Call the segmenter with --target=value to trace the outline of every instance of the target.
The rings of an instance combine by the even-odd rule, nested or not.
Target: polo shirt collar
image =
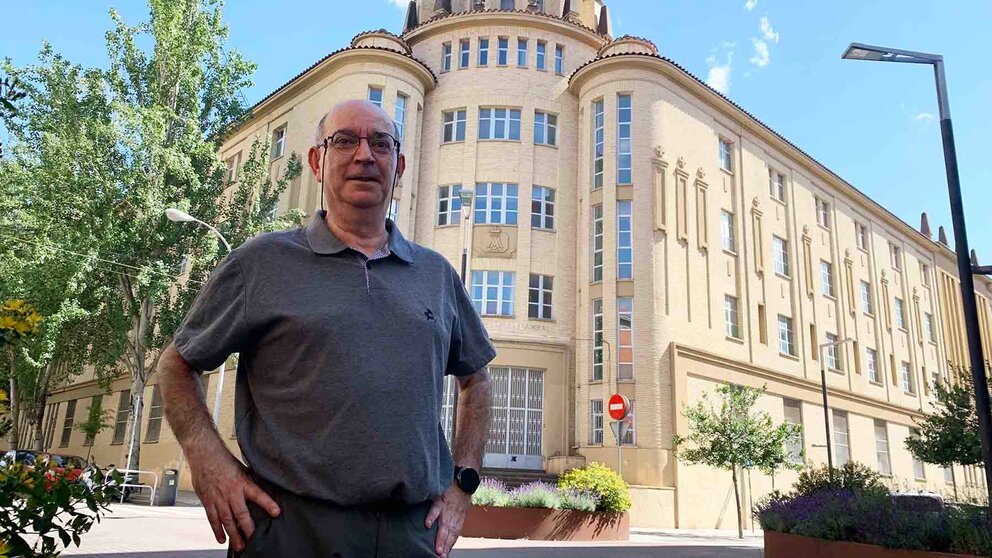
[[[350,247],[335,236],[324,222],[326,211],[321,210],[316,212],[306,228],[306,237],[311,249],[315,254],[330,255],[339,253]],[[388,236],[388,245],[390,252],[409,264],[414,262],[413,249],[409,242],[405,239],[398,228],[392,220],[386,219],[386,229]]]

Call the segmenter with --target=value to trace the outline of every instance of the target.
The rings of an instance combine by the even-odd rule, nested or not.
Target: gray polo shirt
[[[195,370],[214,370],[234,352],[240,353],[236,383],[235,426],[243,457],[256,474],[286,490],[344,506],[383,502],[418,503],[440,494],[453,480],[453,461],[440,424],[444,375],[466,376],[483,368],[495,355],[495,349],[454,268],[442,255],[406,240],[391,221],[387,222],[389,256],[378,259],[361,258],[331,233],[319,212],[306,228],[258,235],[231,253],[210,276],[176,334],[174,345]]]

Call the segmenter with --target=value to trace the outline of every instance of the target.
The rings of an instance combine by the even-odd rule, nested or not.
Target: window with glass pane
[[[373,87],[371,85],[368,89],[368,100],[377,106],[382,108],[383,98],[383,88]]]
[[[636,401],[631,398],[628,415],[621,421],[628,425],[628,429],[621,441],[621,445],[628,446],[632,446],[636,445],[636,428],[635,409]]]
[[[460,219],[461,201],[459,195],[461,191],[461,184],[439,187],[438,204],[438,211],[437,226],[460,224]]]
[[[593,189],[603,187],[604,167],[604,159],[605,137],[604,101],[601,99],[594,102],[592,107],[593,117],[594,166],[593,173]]]
[[[563,74],[563,69],[564,47],[561,45],[556,45],[555,56],[555,70],[556,74],[561,75]]]
[[[868,348],[866,352],[866,360],[869,379],[872,383],[881,384],[881,374],[879,369],[877,353],[876,349]]]
[[[592,328],[593,338],[593,360],[592,381],[600,381],[603,379],[603,348],[604,344],[603,329],[603,304],[601,299],[595,299],[593,302]]]
[[[617,379],[622,380],[634,380],[632,314],[633,299],[629,297],[618,297],[617,302],[617,323],[618,333],[617,344],[618,348],[617,367]]]
[[[532,214],[531,227],[537,229],[541,229],[554,230],[555,201],[555,190],[541,186],[534,186],[532,190]]]
[[[902,390],[907,394],[915,394],[915,384],[910,363],[903,361],[901,364],[901,376]]]
[[[475,224],[494,224],[517,225],[518,200],[517,196],[518,190],[517,184],[503,183],[476,183],[474,211]]]
[[[475,308],[482,316],[513,316],[513,308],[514,273],[502,271],[472,271],[472,297]]]
[[[557,115],[536,111],[535,114],[534,139],[535,144],[551,145],[552,146],[556,145],[557,139]]]
[[[885,422],[881,420],[875,419],[874,422],[876,453],[878,468],[878,472],[883,475],[891,475],[891,464],[889,452],[889,446],[887,430],[887,426]]]
[[[894,307],[895,321],[896,325],[899,329],[906,330],[905,316],[905,312],[904,303],[902,299],[897,297],[894,302]]]
[[[785,203],[786,201],[785,178],[784,174],[777,172],[771,169],[769,171],[769,177],[771,196],[778,201]]]
[[[944,467],[943,469],[944,473],[944,477],[945,483],[950,484],[954,483],[954,473],[952,467]]]
[[[721,213],[721,240],[723,249],[730,252],[736,253],[736,244],[734,234],[734,217],[732,213],[723,210]]]
[[[544,275],[531,274],[529,283],[528,314],[529,318],[547,319],[548,320],[552,319],[552,303],[553,277]]]
[[[515,0],[501,0],[500,6],[501,5],[501,10],[514,10],[515,8]]]
[[[921,262],[919,263],[921,276],[921,281],[923,285],[929,287],[931,283],[930,282],[930,270],[928,265]]]
[[[489,42],[489,38],[478,38],[478,66],[488,66]]]
[[[603,445],[603,400],[590,400],[590,438],[589,443],[592,445]]]
[[[508,63],[508,49],[509,39],[506,37],[498,37],[497,64],[500,66],[506,66]]]
[[[822,291],[825,296],[833,297],[835,296],[833,275],[831,263],[821,260],[821,273]]]
[[[926,478],[925,467],[924,462],[911,454],[913,463],[914,477],[921,480]],[[920,439],[920,431],[916,428],[911,427],[909,430],[911,439]]]
[[[834,370],[840,370],[841,368],[840,360],[839,356],[840,348],[836,343],[838,342],[838,337],[834,334],[828,333],[824,336],[826,337],[826,342],[830,344],[827,348],[826,355],[826,363],[829,369]]]
[[[897,246],[891,243],[890,244],[890,251],[892,263],[892,267],[897,271],[901,271],[901,249]]]
[[[786,452],[790,463],[803,465],[804,461],[804,442],[802,426],[802,416],[801,401],[790,399],[783,399],[784,411],[784,422],[799,426],[799,430],[796,435],[790,438],[786,442]]]
[[[725,330],[726,336],[736,339],[741,339],[738,305],[738,298],[726,294],[725,299]]]
[[[387,218],[391,221],[395,223],[398,211],[399,200],[394,198],[390,202],[389,208],[388,209]]]
[[[468,39],[461,39],[459,45],[460,43],[459,60],[459,68],[466,68],[469,66],[470,58],[470,43]]]
[[[858,242],[858,247],[866,251],[868,250],[868,231],[867,226],[863,224],[857,223],[856,226],[856,230]]]
[[[66,415],[65,415],[59,447],[67,447],[71,439],[74,418],[77,402],[77,400],[72,400],[67,403]]]
[[[603,271],[603,244],[604,240],[603,211],[602,205],[597,205],[592,208],[593,219],[592,220],[593,235],[592,250],[592,278],[593,282],[597,282],[602,281]]]
[[[519,38],[517,42],[517,63],[518,67],[526,67],[527,63],[528,53],[528,40],[524,38]]]
[[[843,465],[850,461],[849,431],[848,428],[848,416],[846,412],[834,410],[832,413],[833,417],[833,427],[832,425],[834,444],[834,459],[836,465]]]
[[[442,142],[446,143],[460,141],[464,141],[465,137],[466,123],[466,110],[457,110],[455,111],[447,111],[443,112],[443,131]]]
[[[272,153],[271,159],[279,158],[283,156],[285,149],[286,127],[284,126],[277,129],[273,132],[272,147],[271,149]]]
[[[632,102],[631,95],[618,95],[617,126],[617,184],[632,184],[632,142],[631,137],[632,115]]]
[[[120,392],[114,426],[114,432],[112,440],[112,444],[123,444],[131,409],[130,396],[130,389],[125,389]]]
[[[445,72],[451,70],[452,47],[451,43],[445,42],[442,47],[442,71]]]
[[[145,442],[157,442],[160,436],[163,413],[163,404],[160,390],[157,383],[153,388],[152,400],[149,409],[149,414],[146,432]]]
[[[777,237],[773,237],[773,248],[775,272],[783,276],[789,277],[790,275],[788,251],[788,246],[787,241]]]
[[[869,283],[865,281],[861,281],[861,297],[862,309],[865,314],[872,315],[874,314],[873,302],[871,288]]]
[[[830,228],[830,204],[826,201],[818,199],[816,201],[818,224],[826,228]]]
[[[521,109],[499,108],[480,108],[479,129],[479,140],[520,140],[521,120]]]
[[[405,130],[405,118],[407,102],[407,96],[400,94],[397,97],[394,109],[394,121],[398,134],[398,139],[402,141]]]
[[[732,159],[732,144],[728,141],[720,138],[719,143],[719,164],[722,169],[728,172],[733,172]]]
[[[536,46],[536,68],[539,70],[546,70],[546,42],[544,41],[538,40]]]
[[[778,332],[779,348],[780,354],[795,356],[794,334],[793,327],[793,322],[791,318],[780,315],[778,317]]]
[[[617,279],[632,279],[632,268],[633,264],[632,249],[632,202],[629,200],[617,201]]]
[[[927,340],[932,343],[936,343],[936,339],[933,326],[933,321],[931,313],[924,313],[924,332]]]

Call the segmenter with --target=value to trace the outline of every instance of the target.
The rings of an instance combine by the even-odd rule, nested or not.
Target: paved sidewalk
[[[451,558],[743,558],[761,558],[761,533],[747,533],[744,540],[737,539],[736,532],[720,530],[654,530],[634,529],[627,542],[560,542],[461,538],[457,543]],[[171,507],[150,507],[138,504],[114,504],[112,513],[83,537],[81,548],[69,547],[64,556],[118,558],[222,558],[226,556],[226,547],[215,542],[202,507],[190,505]]]

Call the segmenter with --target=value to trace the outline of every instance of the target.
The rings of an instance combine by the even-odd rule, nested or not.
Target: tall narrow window
[[[450,71],[451,67],[452,59],[452,46],[450,42],[445,42],[447,43],[443,43],[442,50],[442,72]]]
[[[603,399],[590,400],[590,445],[603,445]]]
[[[604,126],[605,122],[604,115],[604,101],[601,99],[593,102],[593,133],[594,155],[593,184],[594,189],[603,187],[605,134]]]
[[[913,455],[912,458],[914,474],[914,477],[919,480],[924,480],[926,477],[924,462]],[[920,431],[916,428],[911,427],[909,430],[911,439],[920,439]]]
[[[929,287],[931,285],[930,274],[930,269],[928,265],[922,262],[919,262],[921,278],[921,282],[925,287]]]
[[[826,363],[828,368],[832,370],[841,370],[841,360],[839,356],[840,348],[837,344],[838,340],[837,334],[826,333],[825,337],[828,344],[829,342],[826,353]]]
[[[554,146],[557,142],[557,115],[535,110],[534,139],[534,143],[537,144]]]
[[[722,248],[729,252],[736,253],[736,245],[734,233],[734,218],[733,214],[725,210],[721,210],[721,238]]]
[[[493,108],[479,108],[479,140],[520,140],[521,122],[521,109],[495,107]]]
[[[527,66],[528,50],[528,39],[524,38],[518,38],[517,45],[517,66],[522,68]]]
[[[474,219],[477,224],[517,225],[518,201],[518,185],[507,183],[494,183],[477,183],[474,200]]]
[[[560,45],[556,45],[555,54],[555,70],[556,74],[561,75],[563,74],[564,46]]]
[[[102,416],[102,393],[92,396],[89,413],[93,413],[94,414],[89,416]],[[94,446],[95,436],[87,433],[85,437],[83,445],[86,446]]]
[[[793,323],[793,319],[780,315],[778,317],[778,328],[779,350],[780,354],[784,355],[795,356],[795,349]]]
[[[462,186],[459,184],[439,186],[437,226],[442,226],[460,224],[461,205],[460,194]]]
[[[513,307],[514,273],[503,271],[472,271],[472,297],[475,308],[482,316],[513,316]]]
[[[874,314],[874,306],[872,297],[871,286],[867,281],[861,281],[861,297],[862,309],[865,314],[872,315]]]
[[[775,272],[780,275],[787,277],[791,276],[790,275],[788,245],[787,241],[778,237],[773,237],[773,245]]]
[[[738,305],[738,298],[729,295],[725,295],[725,332],[727,337],[737,339],[741,339]]]
[[[833,298],[835,294],[833,272],[832,263],[821,260],[821,273],[822,291],[824,295]]]
[[[602,281],[603,275],[603,244],[604,240],[603,211],[602,205],[597,205],[592,208],[592,281],[597,282]]]
[[[785,422],[791,424],[799,426],[799,430],[796,435],[786,441],[786,451],[788,456],[789,462],[800,465],[804,463],[804,445],[802,423],[802,416],[801,401],[790,399],[783,399]]]
[[[768,345],[767,323],[766,308],[764,304],[758,304],[758,317],[759,339],[760,344]]]
[[[488,66],[489,44],[489,38],[478,38],[478,66]]]
[[[119,401],[117,408],[114,427],[114,431],[112,441],[112,445],[123,444],[131,409],[130,396],[130,389],[125,389],[120,392]]]
[[[915,394],[915,384],[910,363],[903,361],[901,364],[901,382],[903,391],[907,394],[911,395]]]
[[[817,198],[816,200],[817,218],[818,224],[826,228],[830,229],[830,205],[827,201]]]
[[[632,315],[633,311],[633,299],[629,297],[619,297],[617,301],[617,326],[618,330],[617,345],[617,380],[634,380]]]
[[[534,185],[532,191],[532,212],[531,227],[537,229],[553,230],[555,225],[554,221],[555,207],[555,190],[546,187]]]
[[[286,126],[282,126],[274,131],[272,137],[272,149],[271,147],[272,154],[271,158],[275,159],[283,156],[285,151],[286,130]]]
[[[538,40],[536,44],[536,68],[539,70],[546,70],[546,49],[547,45],[545,41]]]
[[[617,184],[632,184],[632,143],[631,139],[632,109],[631,95],[619,95],[617,118],[618,123],[617,134]]]
[[[157,442],[160,436],[163,413],[163,405],[160,388],[157,383],[153,388],[152,400],[149,409],[149,414],[146,432],[145,442]]]
[[[398,134],[398,139],[402,142],[405,131],[405,118],[407,103],[407,97],[401,94],[397,94],[396,103],[394,109],[394,121]]]
[[[890,248],[891,262],[893,269],[897,271],[901,271],[902,267],[901,262],[902,259],[901,254],[901,248],[898,246],[890,242]]]
[[[850,461],[849,429],[848,428],[848,416],[846,412],[834,410],[832,411],[833,419],[834,457],[836,465],[843,465]]]
[[[732,157],[732,144],[727,140],[721,138],[719,141],[719,160],[720,168],[728,172],[733,172]]]
[[[459,68],[468,68],[470,61],[470,43],[468,39],[461,39],[459,45],[460,48],[459,53]]]
[[[399,200],[394,198],[390,201],[389,207],[387,213],[387,219],[395,223],[398,211]]]
[[[632,279],[632,267],[633,263],[632,250],[632,202],[628,200],[617,201],[617,279]]]
[[[449,111],[443,112],[443,133],[442,140],[444,143],[464,141],[465,137],[466,123],[466,110]]]
[[[878,468],[878,472],[883,475],[891,475],[892,472],[889,451],[889,446],[887,430],[887,426],[885,422],[875,418],[874,423],[876,453]]]
[[[878,358],[876,349],[868,348],[866,350],[866,359],[869,381],[876,384],[881,384],[881,374],[879,368]]]
[[[775,199],[783,203],[786,203],[786,199],[785,178],[784,174],[778,172],[772,169],[769,169],[769,177],[771,196]]]
[[[64,420],[59,447],[67,447],[70,443],[77,400],[72,400],[67,403],[66,415]]]
[[[933,321],[931,313],[924,313],[924,329],[926,340],[932,343],[937,343],[933,326]]]
[[[868,230],[867,226],[861,223],[856,223],[856,231],[858,247],[863,250],[867,252],[869,243],[868,234]]]
[[[499,37],[498,40],[497,63],[500,66],[506,66],[508,63],[508,49],[509,39],[506,37]]]
[[[907,328],[905,320],[905,312],[904,301],[900,298],[896,297],[894,303],[894,308],[895,322],[897,327],[902,330],[906,330]]]
[[[529,283],[528,304],[528,318],[548,319],[552,319],[552,307],[553,277],[544,275],[531,274]]]
[[[604,340],[603,325],[603,306],[602,299],[595,299],[593,302],[592,329],[593,335],[593,360],[592,381],[601,381],[603,378],[603,368],[604,364],[603,353]]]

